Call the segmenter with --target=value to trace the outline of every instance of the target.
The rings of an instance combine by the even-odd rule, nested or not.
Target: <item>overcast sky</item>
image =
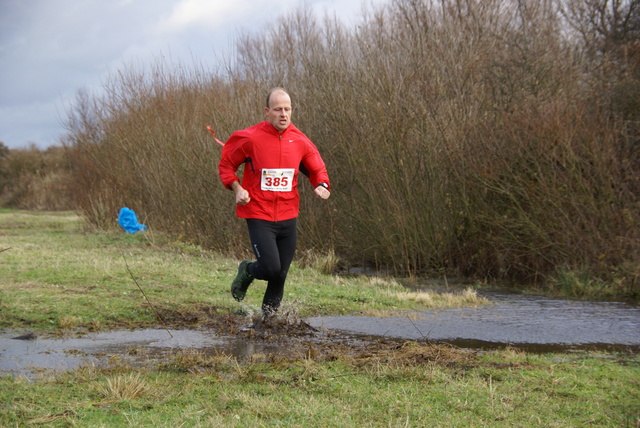
[[[79,89],[100,88],[107,75],[130,63],[151,64],[161,56],[189,66],[195,61],[206,65],[215,55],[230,51],[238,34],[260,32],[279,17],[306,4],[319,16],[335,12],[346,24],[353,25],[361,18],[363,7],[377,6],[391,0],[0,0],[0,141],[10,148],[27,147],[31,142],[42,148],[58,144],[58,138],[64,131],[63,124],[67,110]]]

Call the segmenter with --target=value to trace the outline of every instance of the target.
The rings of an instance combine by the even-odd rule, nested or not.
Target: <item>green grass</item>
[[[257,280],[251,287],[244,302],[238,304],[230,297],[229,286],[236,272],[237,261],[179,242],[172,242],[166,237],[152,232],[127,234],[120,229],[105,231],[86,231],[80,217],[70,213],[43,213],[3,210],[0,214],[0,249],[11,248],[0,253],[0,277],[4,278],[0,299],[0,328],[49,328],[59,325],[62,317],[74,316],[76,327],[107,328],[122,326],[150,326],[158,322],[146,299],[171,322],[202,317],[203,308],[214,308],[216,312],[234,313],[259,310],[266,283]],[[285,301],[294,302],[300,316],[334,313],[356,313],[379,314],[423,308],[486,304],[486,299],[477,297],[473,291],[455,294],[419,293],[412,295],[404,294],[404,287],[395,280],[363,277],[349,279],[323,274],[311,268],[304,269],[293,264],[285,291]]]
[[[365,344],[333,339],[318,342],[290,333],[286,338],[291,350],[284,355],[256,354],[244,361],[222,353],[211,355],[187,350],[140,368],[116,360],[106,368],[88,367],[64,373],[44,372],[31,378],[0,376],[0,427],[44,426],[247,427],[478,427],[570,427],[574,426],[635,427],[640,416],[640,359],[638,355],[579,352],[538,355],[511,349],[482,352],[472,352],[428,343],[369,340]],[[237,262],[151,233],[128,235],[116,229],[109,231],[89,231],[74,213],[40,213],[0,210],[0,252],[0,275],[0,324],[4,328],[64,332],[69,329],[106,329],[157,325],[157,320],[129,274],[126,265],[169,325],[220,328],[229,323],[247,321],[244,314],[259,307],[263,289],[258,284],[250,290],[247,303],[239,304],[230,299],[228,287]],[[286,292],[287,308],[294,307],[299,316],[342,313],[391,313],[396,310],[413,310],[429,305],[482,304],[469,292],[443,299],[409,292],[392,279],[340,278],[293,266]],[[239,340],[249,339],[235,330]]]
[[[432,345],[407,344],[399,346],[360,351],[353,355],[341,354],[330,359],[290,358],[240,365],[231,357],[203,358],[184,358],[152,370],[115,367],[109,370],[86,369],[35,380],[6,377],[0,379],[2,406],[0,421],[4,426],[43,424],[50,426],[151,426],[155,427],[196,426],[350,427],[485,426],[553,427],[586,426],[634,427],[640,414],[637,392],[640,386],[638,358],[588,355],[529,355],[511,351],[494,351],[481,356]]]

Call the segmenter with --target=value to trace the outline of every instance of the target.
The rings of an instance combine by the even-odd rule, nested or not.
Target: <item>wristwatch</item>
[[[318,183],[317,187],[320,186],[321,186],[328,190],[329,188],[328,184],[323,182],[319,183]]]

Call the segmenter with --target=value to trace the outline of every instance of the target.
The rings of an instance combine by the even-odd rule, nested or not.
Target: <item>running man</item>
[[[254,279],[268,281],[262,304],[263,317],[267,318],[278,310],[283,296],[286,277],[295,252],[297,236],[296,223],[299,212],[298,175],[302,171],[307,175],[318,198],[327,199],[330,195],[330,182],[324,162],[314,144],[298,129],[291,123],[292,109],[291,98],[283,88],[274,88],[268,93],[264,110],[266,120],[248,128],[233,133],[223,147],[219,168],[219,174],[224,187],[234,191],[237,217],[246,219],[251,243],[256,261],[245,260],[239,263],[237,277],[232,281],[231,292],[236,301],[243,301],[249,286]],[[244,163],[242,182],[237,175],[237,169]]]

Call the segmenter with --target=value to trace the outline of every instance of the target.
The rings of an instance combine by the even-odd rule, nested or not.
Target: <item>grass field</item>
[[[179,352],[164,361],[139,368],[116,360],[106,368],[87,367],[67,372],[44,372],[34,377],[0,376],[0,426],[40,426],[267,427],[351,427],[494,426],[543,427],[591,426],[636,427],[640,420],[640,358],[633,354],[582,352],[534,354],[513,349],[479,352],[423,342],[374,340],[356,346],[346,341],[309,341],[309,330],[300,335],[300,319],[313,315],[351,313],[384,315],[423,308],[487,304],[471,290],[446,296],[431,296],[406,290],[398,281],[386,278],[340,277],[293,265],[285,294],[287,320],[262,337],[265,341],[286,337],[292,351],[284,355],[257,354],[244,361],[224,353],[208,355],[194,351]],[[68,335],[91,331],[158,326],[159,321],[149,302],[169,327],[207,329],[248,338],[240,329],[259,309],[263,288],[259,283],[250,289],[246,303],[238,304],[231,299],[228,288],[238,262],[180,242],[174,242],[149,230],[143,234],[129,235],[119,230],[92,231],[73,213],[50,213],[1,210],[0,217],[0,327],[6,331],[26,331],[52,335]]]

